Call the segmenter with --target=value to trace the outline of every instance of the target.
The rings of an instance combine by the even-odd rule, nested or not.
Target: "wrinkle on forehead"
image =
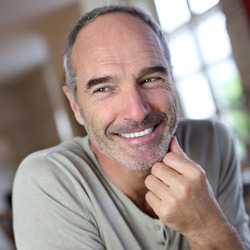
[[[95,61],[102,64],[111,61],[116,61],[117,58],[117,63],[121,61],[118,61],[122,58],[123,62],[126,63],[131,63],[131,60],[135,61],[133,60],[141,59],[141,57],[147,57],[150,55],[159,58],[163,58],[164,56],[160,47],[156,45],[154,41],[150,42],[149,39],[146,44],[144,40],[141,40],[140,45],[141,46],[131,44],[131,46],[125,45],[127,46],[122,46],[125,44],[118,45],[118,44],[113,46],[113,44],[109,43],[101,43],[98,45],[94,45],[84,50],[84,54],[89,57],[94,57]]]
[[[96,49],[105,45],[105,47],[113,47],[118,49],[122,47],[122,45],[133,39],[137,40],[137,41],[141,40],[142,44],[147,42],[156,45],[163,50],[161,43],[152,28],[148,25],[138,18],[126,13],[111,13],[98,17],[86,26],[81,29],[77,36],[75,44],[73,48],[72,54],[80,49],[82,51],[84,51],[83,48],[92,48],[92,50]]]
[[[139,38],[147,33],[155,33],[151,27],[140,19],[130,14],[126,13],[109,13],[98,17],[94,20],[82,28],[78,34],[76,40],[81,39],[92,42],[91,40],[98,38],[99,40],[103,40],[107,37],[111,36],[118,33],[121,40],[131,35],[139,34]],[[84,33],[88,34],[87,38]]]
[[[164,53],[162,45],[159,39],[151,28],[141,20],[129,14],[118,13],[101,16],[96,19],[81,30],[78,35],[73,49],[71,58],[74,69],[80,74],[83,74],[83,71],[90,70],[90,65],[92,66],[91,70],[95,71],[94,67],[98,66],[104,66],[102,70],[107,70],[112,68],[115,64],[115,67],[119,65],[119,70],[123,69],[125,74],[129,67],[131,69],[139,64],[144,67],[147,66],[163,64],[168,65]],[[141,65],[145,62],[146,65]]]

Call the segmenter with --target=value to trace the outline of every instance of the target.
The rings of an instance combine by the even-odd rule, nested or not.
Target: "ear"
[[[74,114],[75,118],[79,124],[84,125],[83,117],[82,117],[78,107],[78,105],[70,90],[68,86],[63,86],[63,90],[65,94],[66,95],[68,100],[69,100],[70,106]]]

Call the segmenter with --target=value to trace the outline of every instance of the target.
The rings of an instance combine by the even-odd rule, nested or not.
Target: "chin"
[[[160,162],[161,162],[165,155],[167,154],[169,146],[170,138],[171,138],[170,136],[166,142],[160,145],[152,147],[155,148],[153,149],[147,150],[143,151],[143,150],[139,152],[137,150],[136,156],[134,153],[130,155],[129,154],[123,155],[125,154],[120,154],[120,157],[110,157],[111,158],[115,161],[124,166],[130,169],[137,170],[146,170],[151,168],[155,163]],[[113,156],[115,155],[117,156],[117,154],[113,154]]]
[[[117,160],[120,164],[130,169],[137,170],[147,170],[151,168],[156,162],[158,162],[162,161],[163,157],[165,156],[166,152],[162,152],[162,154],[152,157],[151,153],[148,158],[149,159],[145,159],[145,156],[144,158],[140,160],[140,159],[138,156],[135,161],[134,159],[130,161],[128,160],[120,160],[122,159]]]

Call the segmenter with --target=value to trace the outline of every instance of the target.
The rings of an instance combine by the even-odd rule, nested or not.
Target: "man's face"
[[[78,109],[74,111],[78,117],[78,121],[84,125],[97,157],[105,155],[114,161],[133,169],[148,169],[156,162],[161,160],[167,152],[170,139],[173,133],[177,118],[177,110],[172,80],[168,64],[165,57],[161,43],[151,28],[138,19],[128,14],[117,13],[107,14],[99,17],[82,29],[79,33],[72,52],[72,62],[76,75],[78,103]]]

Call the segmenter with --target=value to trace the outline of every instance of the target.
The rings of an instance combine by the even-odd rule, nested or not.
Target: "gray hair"
[[[77,95],[76,91],[77,89],[75,79],[75,72],[71,60],[71,56],[74,44],[77,36],[80,30],[85,26],[94,20],[99,16],[106,14],[119,12],[131,14],[136,17],[140,19],[151,27],[156,34],[160,40],[162,44],[166,58],[170,67],[171,74],[172,76],[172,71],[170,54],[168,46],[165,39],[164,33],[160,27],[151,16],[142,10],[134,6],[110,5],[96,8],[82,16],[76,24],[70,33],[67,39],[66,44],[64,55],[64,62],[65,78],[66,84],[69,88],[76,101],[77,101]]]

